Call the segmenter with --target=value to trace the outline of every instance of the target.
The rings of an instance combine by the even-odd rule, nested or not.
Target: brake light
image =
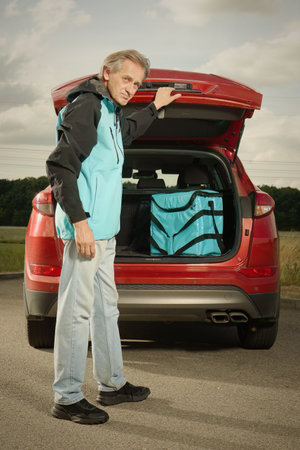
[[[36,196],[33,200],[32,204],[34,209],[41,213],[45,215],[53,216],[54,214],[54,207],[52,195],[52,192],[44,191],[43,191],[36,195]]]
[[[42,276],[50,276],[55,277],[60,276],[61,272],[61,267],[57,266],[41,265],[34,264],[30,264],[30,269],[32,274]]]
[[[255,217],[261,217],[271,213],[274,208],[275,204],[275,203],[272,197],[267,194],[263,192],[257,192],[256,195],[255,207],[255,211],[254,213]]]
[[[273,276],[275,274],[276,268],[272,267],[268,267],[262,266],[263,267],[258,267],[242,268],[240,271],[241,273],[249,278],[269,277]]]

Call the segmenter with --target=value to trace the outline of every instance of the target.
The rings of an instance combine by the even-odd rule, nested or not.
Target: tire
[[[258,324],[246,325],[238,327],[238,334],[239,340],[241,347],[248,349],[268,349],[272,347],[276,340],[278,329],[278,320],[275,322],[268,324]]]
[[[51,317],[47,317],[42,320],[33,320],[27,319],[27,329],[28,341],[30,345],[35,348],[53,348],[54,344],[54,340],[55,326],[56,319]]]

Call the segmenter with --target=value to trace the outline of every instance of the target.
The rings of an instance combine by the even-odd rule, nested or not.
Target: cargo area
[[[156,254],[155,259],[150,244],[151,238],[151,203],[155,194],[168,194],[197,192],[201,196],[202,192],[213,192],[222,199],[223,215],[223,223],[221,236],[222,242],[219,256],[228,255],[237,244],[240,226],[239,202],[237,200],[228,162],[225,161],[217,154],[189,149],[167,149],[144,148],[126,150],[123,174],[123,197],[121,219],[121,229],[117,237],[117,248],[116,257],[118,262],[130,262],[134,260],[151,259],[159,260],[164,259],[170,261],[180,260],[187,255],[170,255]],[[186,232],[189,239],[193,239],[193,228],[189,227]],[[216,258],[216,255],[197,255],[196,258]]]

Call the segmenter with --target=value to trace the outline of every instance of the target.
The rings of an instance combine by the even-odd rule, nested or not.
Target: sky
[[[196,0],[123,0],[105,2],[100,0],[0,0],[0,178],[15,179],[31,176],[36,177],[45,175],[45,160],[55,146],[55,133],[56,117],[51,98],[51,88],[75,78],[97,73],[103,60],[108,54],[121,49],[135,48],[150,59],[152,67],[211,73],[227,77],[247,85],[263,94],[262,108],[247,120],[239,151],[239,155],[252,181],[258,185],[267,184],[279,187],[290,186],[300,190],[300,2],[293,0]]]

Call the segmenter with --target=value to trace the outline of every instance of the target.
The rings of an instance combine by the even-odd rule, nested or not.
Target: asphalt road
[[[150,386],[152,393],[146,401],[134,404],[124,404],[106,408],[110,415],[110,421],[102,425],[84,426],[52,418],[50,412],[52,404],[53,352],[34,349],[27,345],[22,295],[22,279],[12,280],[0,280],[0,328],[1,332],[0,361],[0,446],[1,450],[18,449],[88,449],[156,449],[216,449],[220,450],[291,449],[300,449],[300,384],[299,380],[300,358],[300,310],[285,309],[281,311],[279,334],[277,341],[272,349],[264,351],[244,350],[238,347],[235,329],[179,327],[163,327],[148,330],[149,342],[139,342],[123,341],[124,373],[130,382]],[[84,390],[86,397],[93,402],[96,395],[96,383],[92,376],[92,360],[89,352]]]

